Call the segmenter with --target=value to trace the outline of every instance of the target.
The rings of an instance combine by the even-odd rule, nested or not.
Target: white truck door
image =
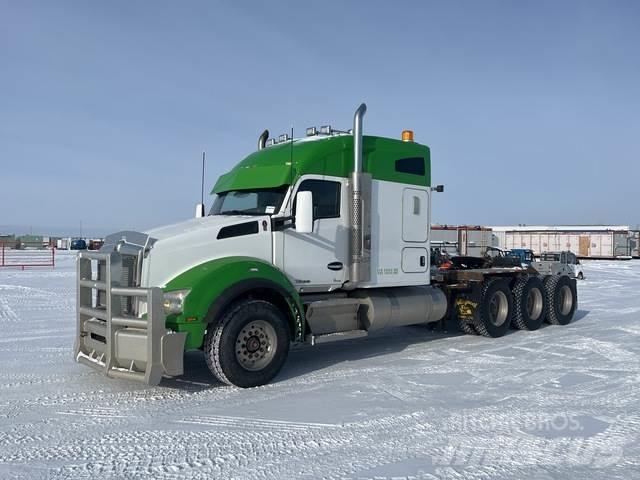
[[[283,237],[282,269],[291,279],[299,291],[329,291],[340,287],[346,280],[348,265],[348,215],[346,182],[340,178],[317,176],[304,176],[293,193],[294,197],[291,214],[295,216],[295,194],[300,191],[311,191],[313,195],[314,219],[312,233],[303,234],[296,232],[295,228],[285,229]]]
[[[405,188],[403,192],[402,207],[402,241],[409,242],[423,243],[427,241],[429,225],[428,206],[428,196],[426,191],[412,188]]]
[[[429,254],[426,243],[428,239],[429,224],[428,203],[428,195],[426,191],[413,188],[405,188],[403,191],[402,206],[402,239],[404,243],[402,253],[401,268],[404,273],[422,273],[427,271],[428,259]]]

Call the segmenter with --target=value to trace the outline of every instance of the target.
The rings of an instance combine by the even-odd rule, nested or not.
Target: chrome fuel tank
[[[353,292],[349,297],[358,299],[361,304],[360,311],[360,322],[367,331],[379,330],[384,328],[429,323],[439,321],[445,316],[447,309],[447,300],[445,294],[438,288],[430,286],[412,286],[404,287],[364,290],[364,289]]]

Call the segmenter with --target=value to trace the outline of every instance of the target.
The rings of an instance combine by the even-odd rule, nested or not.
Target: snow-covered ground
[[[0,270],[0,478],[265,478],[368,478],[457,479],[640,478],[640,262],[585,262],[587,280],[579,283],[580,306],[574,322],[566,327],[546,327],[536,332],[514,332],[498,340],[409,327],[361,340],[293,350],[281,375],[271,385],[246,391],[214,383],[200,354],[187,355],[185,376],[153,387],[109,379],[71,360],[74,331],[74,257],[61,252],[56,269]]]

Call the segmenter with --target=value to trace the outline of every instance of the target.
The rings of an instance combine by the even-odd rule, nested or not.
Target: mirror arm
[[[282,231],[291,228],[295,227],[295,216],[286,216],[282,217],[271,217],[271,231]]]

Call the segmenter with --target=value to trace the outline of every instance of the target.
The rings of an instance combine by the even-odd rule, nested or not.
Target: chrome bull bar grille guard
[[[183,356],[186,333],[176,333],[166,330],[162,288],[157,287],[145,288],[123,285],[123,255],[117,252],[101,253],[84,251],[79,253],[77,263],[77,322],[74,355],[77,362],[102,371],[109,377],[140,381],[150,385],[158,385],[164,375],[174,376],[183,374]],[[146,319],[131,315],[126,305],[140,302],[146,303]],[[97,264],[94,277],[93,262]]]

